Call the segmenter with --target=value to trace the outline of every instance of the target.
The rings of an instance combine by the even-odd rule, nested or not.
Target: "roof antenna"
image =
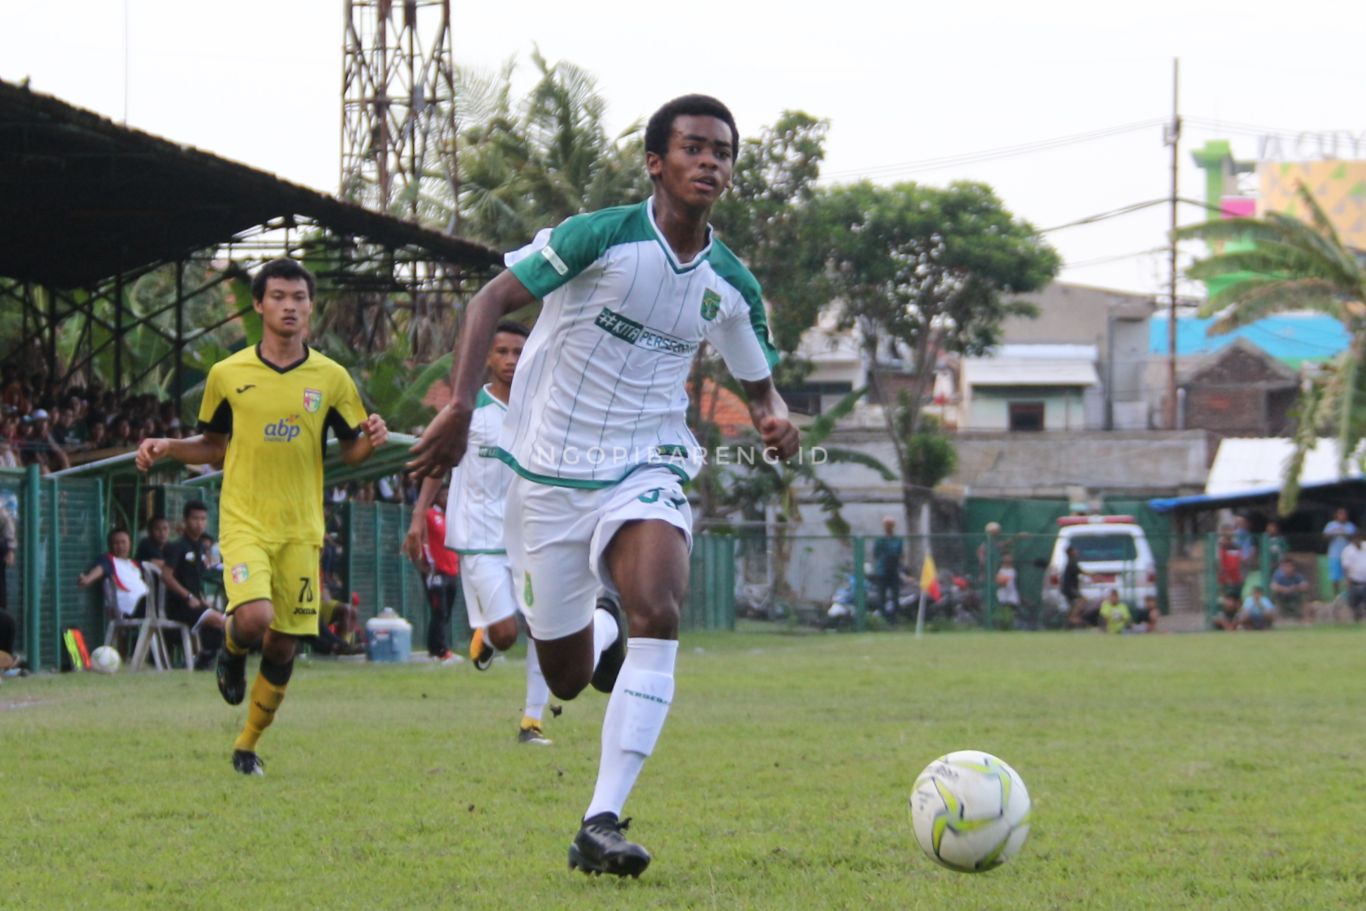
[[[123,43],[123,111],[122,124],[126,127],[128,120],[129,81],[129,10],[130,0],[124,0],[123,7],[124,14]]]

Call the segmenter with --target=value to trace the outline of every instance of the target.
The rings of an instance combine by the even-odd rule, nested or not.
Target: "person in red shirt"
[[[425,518],[427,534],[418,568],[424,574],[431,613],[427,634],[428,656],[447,665],[458,663],[463,659],[449,648],[449,629],[452,612],[460,589],[458,555],[446,547],[446,520],[443,506],[446,502],[446,485],[443,484],[438,497],[427,510]]]
[[[1234,540],[1230,536],[1220,540],[1218,556],[1218,582],[1222,592],[1241,600],[1244,577],[1242,556]]]

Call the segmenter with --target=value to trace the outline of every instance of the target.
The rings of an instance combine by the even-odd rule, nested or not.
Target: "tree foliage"
[[[1209,332],[1223,334],[1279,312],[1308,310],[1328,314],[1342,323],[1350,338],[1348,348],[1311,381],[1299,400],[1293,454],[1287,465],[1279,508],[1284,515],[1293,511],[1299,492],[1299,477],[1308,453],[1325,433],[1336,439],[1340,470],[1345,471],[1351,458],[1363,459],[1357,452],[1366,433],[1366,373],[1360,366],[1366,351],[1366,269],[1363,253],[1346,246],[1310,190],[1301,181],[1296,194],[1305,209],[1306,219],[1274,212],[1258,218],[1217,219],[1178,230],[1177,237],[1200,239],[1215,245],[1238,242],[1197,261],[1187,272],[1194,279],[1221,282],[1201,309],[1201,316],[1215,316]]]
[[[1012,296],[1039,289],[1054,277],[1061,263],[1058,255],[1027,222],[1014,217],[986,184],[959,181],[943,188],[904,183],[885,188],[866,182],[832,189],[823,199],[830,231],[829,278],[841,304],[840,326],[856,331],[871,371],[871,386],[881,402],[901,474],[909,528],[914,524],[915,506],[924,499],[924,465],[913,465],[910,443],[933,445],[918,439],[924,419],[922,414],[940,354],[979,355],[999,342],[1002,322],[1011,315],[1036,316],[1035,307]],[[883,354],[909,362],[910,379],[903,408],[894,408],[875,367]]]

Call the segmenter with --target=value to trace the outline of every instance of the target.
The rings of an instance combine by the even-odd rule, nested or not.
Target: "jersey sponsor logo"
[[[542,256],[555,270],[559,275],[563,276],[567,274],[569,270],[568,267],[558,255],[553,248],[547,245],[540,251]]]
[[[240,584],[245,582],[249,577],[249,569],[246,563],[234,565],[231,569],[231,577],[234,583]]]
[[[479,457],[488,458],[498,458],[498,451],[497,447],[482,446],[478,449],[477,453]]]
[[[266,442],[279,442],[290,443],[302,433],[302,426],[297,423],[298,415],[292,415],[272,424],[266,426],[264,432],[264,438]]]
[[[698,347],[696,343],[655,331],[631,319],[604,307],[595,321],[595,325],[609,334],[635,346],[667,354],[691,357]]]
[[[255,384],[246,384],[236,388],[236,394],[242,394],[251,389],[255,388]]]
[[[704,320],[711,321],[718,315],[721,299],[720,295],[710,289],[706,289],[702,295],[701,306],[701,314]]]
[[[315,413],[319,410],[323,400],[323,392],[317,389],[305,388],[303,395],[303,406],[306,412]]]

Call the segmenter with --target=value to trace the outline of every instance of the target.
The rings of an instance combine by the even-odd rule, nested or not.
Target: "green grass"
[[[683,639],[674,712],[626,811],[656,861],[640,880],[595,879],[567,871],[564,854],[592,790],[604,698],[590,690],[546,726],[556,744],[539,750],[513,742],[522,693],[522,664],[514,659],[492,669],[300,664],[278,721],[261,742],[269,777],[249,780],[233,775],[227,757],[244,712],[222,705],[209,674],[74,675],[9,681],[0,692],[0,903],[15,908],[299,909],[303,908],[616,909],[1356,909],[1366,906],[1362,782],[1366,772],[1366,635],[1356,629],[1314,629],[1263,634],[1114,637],[1075,634],[841,635],[705,634]],[[921,855],[910,828],[905,800],[917,772],[935,756],[962,747],[993,751],[1020,771],[1034,799],[1033,833],[1021,856],[999,870],[972,877],[943,870]]]

